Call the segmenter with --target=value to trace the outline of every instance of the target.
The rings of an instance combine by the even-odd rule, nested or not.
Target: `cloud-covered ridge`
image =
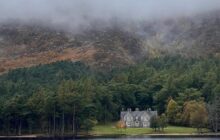
[[[74,29],[81,27],[86,27],[90,26],[91,22],[97,21],[101,21],[104,23],[109,23],[114,19],[120,22],[126,23],[135,22],[146,20],[166,18],[170,18],[180,16],[190,16],[204,12],[220,9],[220,0],[0,0],[0,22],[5,22],[11,20],[17,20],[22,23],[26,23],[35,22],[43,23],[49,26],[66,27]]]

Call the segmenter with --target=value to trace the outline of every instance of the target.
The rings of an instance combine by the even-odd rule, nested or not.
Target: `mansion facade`
[[[151,111],[151,109],[148,109],[144,111],[140,111],[137,107],[134,112],[130,109],[131,108],[127,109],[127,111],[123,111],[122,109],[120,116],[121,117],[121,121],[123,121],[125,123],[126,127],[130,128],[133,127],[139,128],[143,127],[146,128],[150,127],[150,122],[151,118],[157,116],[157,111]]]

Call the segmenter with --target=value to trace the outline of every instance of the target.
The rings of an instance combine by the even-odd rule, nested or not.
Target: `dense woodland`
[[[89,131],[96,123],[105,123],[119,120],[120,110],[123,108],[139,108],[142,110],[149,108],[157,110],[162,117],[166,117],[169,123],[173,125],[190,126],[200,128],[207,127],[217,132],[220,128],[219,124],[220,112],[220,60],[216,58],[194,59],[184,58],[180,56],[165,56],[156,58],[150,59],[140,64],[121,69],[113,70],[109,73],[94,71],[84,64],[80,62],[72,62],[66,61],[45,65],[40,65],[35,67],[13,70],[6,74],[0,76],[0,128],[1,134],[16,135],[31,133],[57,134],[61,135],[68,134],[76,134],[81,130]]]

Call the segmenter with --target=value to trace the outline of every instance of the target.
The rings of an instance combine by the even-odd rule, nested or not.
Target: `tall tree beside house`
[[[97,120],[95,119],[87,118],[89,119],[85,119],[82,124],[82,127],[81,128],[86,131],[86,132],[88,136],[89,131],[92,130],[93,127],[97,124]]]
[[[190,123],[192,127],[196,127],[199,133],[201,133],[203,128],[205,128],[207,126],[208,118],[208,114],[205,103],[203,102],[198,102],[195,104],[196,108],[195,110],[191,112],[190,117]]]
[[[194,100],[192,101],[186,101],[183,106],[182,120],[182,124],[185,126],[190,126],[190,119],[191,113],[195,111],[196,109],[196,105],[195,107],[196,101]]]
[[[175,101],[171,98],[168,103],[166,111],[167,116],[169,124],[170,123],[171,124],[175,124],[176,120],[176,116],[178,112],[178,104],[175,102],[177,101]]]
[[[159,118],[160,117],[155,116],[151,118],[150,123],[150,128],[154,129],[154,131],[156,131],[160,129]]]
[[[116,106],[113,102],[112,100],[112,96],[109,92],[105,87],[98,87],[96,93],[96,97],[93,102],[96,104],[97,112],[98,110],[97,119],[100,121],[104,121],[102,122],[106,123],[110,121],[112,121],[113,117],[113,114],[108,110],[114,109],[115,111]]]
[[[162,131],[164,131],[164,127],[165,129],[168,125],[168,122],[167,118],[165,114],[162,114],[159,118],[159,125]]]
[[[208,115],[205,102],[201,101],[197,101],[193,100],[194,101],[189,101],[185,102],[182,115],[182,120],[183,125],[195,127],[200,131],[201,129],[202,128],[206,126],[208,118]]]
[[[167,118],[165,114],[160,115],[162,116],[155,116],[151,118],[150,122],[150,126],[153,130],[154,128],[154,131],[164,131],[164,128],[166,128],[168,124]]]
[[[83,130],[88,134],[89,131],[93,129],[92,128],[97,124],[97,121],[95,117],[96,111],[95,106],[92,104],[88,103],[83,110],[83,112],[82,112],[80,117],[81,121],[80,127],[82,131]]]

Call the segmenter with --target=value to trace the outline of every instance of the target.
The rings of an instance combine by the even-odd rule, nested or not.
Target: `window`
[[[126,126],[131,126],[131,123],[130,122],[126,122]]]

